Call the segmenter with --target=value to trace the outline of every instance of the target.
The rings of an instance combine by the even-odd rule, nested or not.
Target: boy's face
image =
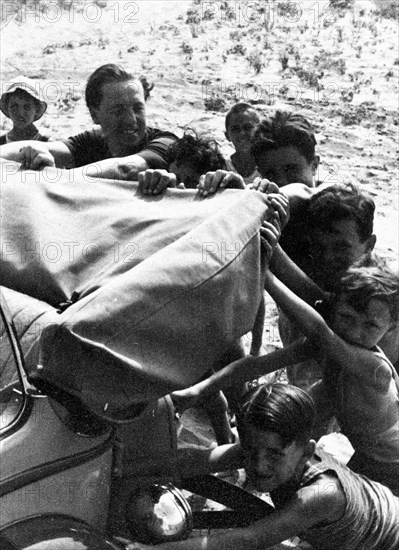
[[[292,183],[302,183],[310,187],[314,187],[314,178],[319,162],[319,157],[316,155],[313,161],[309,163],[306,159],[295,146],[288,146],[270,150],[262,153],[261,157],[257,159],[257,166],[261,176],[277,184],[280,188]]]
[[[351,218],[331,222],[329,229],[314,229],[310,237],[311,241],[311,247],[312,261],[315,280],[324,288],[327,290],[337,283],[348,268],[356,262],[360,260],[374,248],[375,240],[374,235],[364,241],[361,240],[356,222]]]
[[[90,110],[94,123],[100,124],[105,138],[113,154],[116,155],[124,156],[134,153],[136,147],[145,136],[146,126],[146,116],[144,94],[143,88],[141,82],[137,80],[131,80],[123,82],[115,82],[103,84],[102,89],[102,99],[98,108],[92,108]]]
[[[241,436],[241,444],[245,457],[244,465],[247,476],[253,486],[258,490],[262,492],[269,492],[274,490],[292,479],[294,475],[301,475],[307,461],[314,452],[313,441],[307,446],[303,446],[296,442],[294,442],[284,447],[278,434],[270,431],[263,431],[246,424],[244,429],[245,433],[244,437]]]
[[[385,302],[376,298],[371,298],[363,312],[356,311],[352,306],[348,304],[344,296],[339,299],[334,309],[332,319],[332,328],[336,334],[349,343],[367,349],[372,349],[388,331],[391,325],[391,318],[388,306]]]
[[[259,123],[259,118],[256,112],[249,109],[240,113],[234,114],[230,117],[229,124],[225,134],[226,138],[233,143],[233,145],[236,151],[250,153],[251,140]]]
[[[15,128],[22,129],[29,126],[33,124],[36,113],[36,104],[33,98],[26,94],[11,94],[10,98],[8,102],[8,110],[10,118],[12,121]]]
[[[195,189],[198,185],[201,174],[194,169],[191,165],[183,162],[178,165],[176,162],[172,162],[169,168],[169,172],[176,174],[177,184],[184,183],[186,188]]]

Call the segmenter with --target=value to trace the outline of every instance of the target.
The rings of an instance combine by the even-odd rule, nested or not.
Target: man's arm
[[[73,155],[64,142],[58,141],[41,142],[33,140],[24,140],[10,143],[0,146],[0,157],[10,160],[20,162],[24,168],[31,169],[39,169],[45,166],[55,166],[61,168],[70,168],[74,166],[74,162]]]
[[[85,166],[85,175],[95,178],[102,178],[134,181],[138,181],[138,174],[148,169],[149,167],[147,162],[138,154],[122,157],[111,158],[99,161]]]

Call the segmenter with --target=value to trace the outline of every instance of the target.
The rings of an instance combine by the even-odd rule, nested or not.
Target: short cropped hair
[[[119,66],[111,63],[102,66],[95,70],[89,77],[86,85],[85,96],[86,103],[88,108],[98,108],[102,100],[103,85],[118,82],[125,82],[136,79],[140,81],[143,87],[144,93],[144,99],[147,100],[154,85],[148,82],[144,76],[140,76],[136,77]]]
[[[333,222],[350,219],[355,221],[361,242],[365,242],[373,233],[373,227],[375,207],[374,201],[370,195],[358,186],[352,183],[345,183],[343,184],[336,184],[326,188],[321,191],[314,194],[309,202],[308,217],[310,228],[318,228],[324,230],[329,230]]]
[[[269,431],[279,435],[284,448],[294,442],[304,445],[311,439],[315,418],[315,408],[312,398],[300,388],[286,384],[276,383],[272,384],[263,384],[250,391],[245,397],[240,411],[237,416],[240,439],[245,441],[245,426],[250,425],[261,431]]]
[[[217,142],[213,139],[198,136],[196,132],[191,129],[187,129],[182,138],[176,141],[170,145],[167,151],[167,161],[169,165],[175,162],[178,166],[184,163],[189,165],[197,172],[202,175],[209,171],[214,171],[225,168],[225,160],[220,150]]]
[[[316,139],[313,128],[309,122],[303,115],[289,111],[277,110],[273,116],[266,117],[262,119],[251,141],[251,152],[256,161],[261,158],[264,153],[268,151],[291,146],[295,147],[305,158],[309,164],[314,160],[315,156]]]
[[[232,106],[228,112],[227,113],[225,119],[225,123],[226,131],[228,131],[230,123],[232,116],[251,110],[252,111],[258,116],[258,120],[260,123],[260,118],[257,112],[257,111],[251,104],[243,102],[239,102]]]
[[[399,275],[395,273],[384,263],[380,266],[373,265],[368,267],[351,267],[341,279],[337,294],[337,298],[344,297],[345,301],[358,312],[365,312],[371,299],[377,299],[383,302],[388,306],[391,320],[396,322],[399,315]]]

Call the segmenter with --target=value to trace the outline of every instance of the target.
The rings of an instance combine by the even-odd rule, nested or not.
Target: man
[[[74,168],[89,165],[84,173],[89,176],[129,180],[136,180],[138,173],[147,169],[167,168],[166,153],[168,147],[177,139],[174,134],[147,127],[145,102],[152,88],[144,77],[136,77],[115,64],[108,64],[100,67],[89,77],[86,88],[85,99],[94,123],[100,125],[99,129],[90,130],[64,140],[40,144],[30,141],[24,141],[0,147],[0,156],[6,159],[21,162],[25,168],[35,169],[54,165],[61,168]]]

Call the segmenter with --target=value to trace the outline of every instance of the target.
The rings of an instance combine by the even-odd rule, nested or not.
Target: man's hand
[[[176,175],[163,169],[148,169],[138,174],[139,190],[145,195],[159,195],[167,188],[176,188],[177,186]]]
[[[245,183],[242,177],[237,173],[224,170],[218,170],[215,172],[208,172],[200,177],[198,188],[199,195],[204,197],[216,193],[217,190],[227,188],[245,189]]]
[[[47,166],[55,166],[55,160],[52,154],[43,146],[38,141],[38,144],[34,146],[32,145],[22,147],[19,151],[20,155],[20,161],[22,165],[22,168],[29,169],[38,170],[42,169]]]
[[[254,182],[249,186],[250,189],[259,191],[263,193],[269,194],[274,193],[279,193],[279,188],[277,184],[268,180],[269,179],[263,178],[256,178]]]

